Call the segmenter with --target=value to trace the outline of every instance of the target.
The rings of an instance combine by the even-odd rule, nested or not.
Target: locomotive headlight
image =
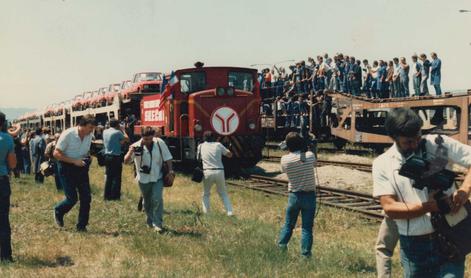
[[[225,93],[225,89],[221,87],[218,87],[216,90],[217,95],[219,96],[223,96]]]
[[[233,96],[234,94],[234,88],[233,87],[229,87],[228,89],[227,87],[226,94],[229,96]]]
[[[250,128],[248,129],[255,130],[256,126],[256,124],[252,122],[250,123],[249,123],[248,127]]]
[[[194,125],[194,130],[197,132],[201,132],[202,130],[203,129],[201,124],[198,123]]]

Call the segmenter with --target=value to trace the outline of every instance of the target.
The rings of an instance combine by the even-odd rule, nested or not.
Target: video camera
[[[425,141],[423,140],[420,144],[422,151],[422,155],[412,155],[406,159],[406,161],[399,170],[399,174],[406,177],[414,180],[413,187],[421,190],[426,187],[431,191],[437,191],[434,197],[440,212],[431,212],[431,221],[432,225],[439,235],[438,238],[440,253],[449,260],[461,259],[471,252],[471,239],[468,234],[471,234],[471,206],[468,200],[455,214],[450,214],[451,210],[451,197],[444,192],[450,189],[453,185],[456,175],[455,173],[445,168],[448,163],[448,157],[447,148],[443,145],[444,141],[439,134],[434,141],[438,146],[434,155],[427,153],[425,149]]]
[[[414,180],[413,187],[422,190],[426,187],[432,190],[446,191],[453,185],[456,175],[455,173],[444,168],[446,164],[441,158],[427,159],[417,155],[413,155],[409,157],[399,170],[399,174],[408,178]]]
[[[143,147],[141,146],[135,146],[134,148],[134,152],[135,156],[141,156],[143,152]]]
[[[399,171],[400,175],[411,179],[414,181],[412,185],[415,189],[423,190],[426,186],[431,191],[437,191],[434,197],[441,212],[445,214],[450,213],[450,197],[444,193],[453,186],[456,176],[454,172],[445,168],[448,163],[448,155],[447,150],[443,145],[443,138],[439,136],[435,139],[435,143],[439,145],[434,155],[425,151],[425,140],[420,141],[421,155],[414,154],[408,157],[405,162],[401,167]]]

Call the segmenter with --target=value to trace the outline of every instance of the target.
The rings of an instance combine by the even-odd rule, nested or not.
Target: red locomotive
[[[159,130],[163,139],[167,142],[175,160],[185,162],[195,161],[197,145],[201,142],[204,131],[212,131],[218,135],[218,140],[228,147],[234,154],[233,162],[245,167],[252,167],[261,159],[264,142],[260,125],[260,91],[256,69],[232,67],[205,67],[197,63],[195,68],[191,68],[178,70],[166,79],[167,85],[162,93],[144,97],[141,101],[141,123],[135,127],[135,133],[139,134],[141,126],[152,126]]]

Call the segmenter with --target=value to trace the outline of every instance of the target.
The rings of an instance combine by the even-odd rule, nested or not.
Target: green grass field
[[[60,229],[55,226],[52,216],[52,206],[64,196],[56,191],[51,177],[41,186],[34,184],[31,177],[23,177],[19,180],[13,180],[11,219],[15,264],[0,264],[0,277],[307,277],[375,277],[374,245],[378,224],[359,219],[356,215],[322,206],[315,223],[314,257],[306,261],[299,256],[299,246],[300,228],[296,229],[287,253],[280,252],[275,243],[284,218],[286,198],[233,187],[229,189],[236,217],[226,217],[219,197],[213,188],[212,203],[213,212],[209,215],[201,215],[200,210],[201,185],[192,182],[188,177],[179,175],[173,188],[165,190],[165,209],[164,222],[169,231],[165,234],[158,234],[146,226],[144,213],[136,211],[136,205],[139,194],[138,188],[132,178],[131,169],[126,166],[123,176],[123,196],[120,202],[103,202],[103,169],[92,166],[91,176],[93,197],[88,233],[77,233],[74,229],[78,210],[76,206],[65,218],[65,228]],[[397,251],[394,262],[395,274],[400,277]]]

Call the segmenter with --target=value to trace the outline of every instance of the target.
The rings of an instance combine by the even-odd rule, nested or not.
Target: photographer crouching
[[[469,230],[471,219],[468,215],[470,211],[468,199],[471,191],[471,176],[469,170],[460,188],[456,190],[453,184],[455,174],[445,168],[450,161],[470,169],[471,165],[471,147],[446,136],[436,135],[420,135],[423,122],[414,111],[404,108],[396,108],[388,116],[385,123],[386,130],[394,142],[393,146],[373,161],[374,196],[379,198],[386,215],[396,222],[399,234],[401,262],[404,272],[404,277],[464,277],[465,257],[469,252],[470,238],[462,232]]]
[[[156,232],[163,233],[163,195],[164,179],[166,184],[172,184],[175,177],[172,167],[172,156],[166,144],[162,139],[154,137],[156,131],[151,127],[144,127],[141,132],[142,139],[132,144],[125,156],[124,161],[126,163],[133,161],[137,170],[136,176],[144,201],[144,207],[147,217],[147,222],[148,226],[153,228]],[[169,172],[164,176],[163,172],[164,162]]]

